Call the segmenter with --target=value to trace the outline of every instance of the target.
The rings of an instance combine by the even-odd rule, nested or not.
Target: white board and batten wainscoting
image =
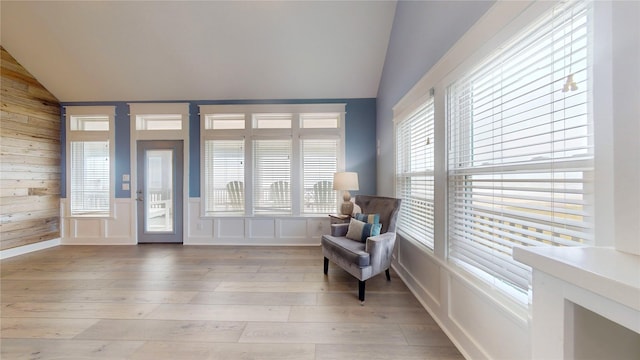
[[[244,216],[200,217],[200,198],[190,198],[188,207],[184,238],[184,245],[248,245],[271,246],[319,246],[321,236],[329,232],[329,219],[328,215],[308,216]],[[83,218],[63,216],[62,227],[62,245],[132,245],[137,244],[136,234],[135,213],[136,202],[132,199],[115,199],[113,217],[103,218]],[[62,199],[61,212],[64,212],[66,199]]]

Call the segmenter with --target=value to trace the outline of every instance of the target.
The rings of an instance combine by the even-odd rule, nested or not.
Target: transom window
[[[182,130],[182,114],[151,114],[147,115],[136,115],[136,130]]]

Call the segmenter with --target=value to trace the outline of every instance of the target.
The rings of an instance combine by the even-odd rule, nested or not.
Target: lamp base
[[[347,201],[349,202],[343,202],[341,205],[340,210],[341,214],[346,215],[351,215],[353,211],[354,205],[351,201]]]
[[[346,215],[351,215],[353,211],[354,205],[350,200],[351,198],[349,191],[344,191],[343,196],[343,201],[344,201],[341,205],[340,212],[341,210],[341,214]]]

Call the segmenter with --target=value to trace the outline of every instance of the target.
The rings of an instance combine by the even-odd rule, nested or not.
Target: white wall
[[[619,1],[612,4],[613,30],[612,44],[613,56],[613,95],[614,147],[615,197],[615,247],[620,250],[634,254],[640,255],[640,1]]]

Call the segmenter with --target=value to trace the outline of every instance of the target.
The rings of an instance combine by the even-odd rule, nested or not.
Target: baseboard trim
[[[36,243],[26,245],[8,249],[0,251],[0,260],[10,258],[16,256],[23,255],[29,253],[54,247],[61,245],[61,238],[57,238],[53,239]]]

